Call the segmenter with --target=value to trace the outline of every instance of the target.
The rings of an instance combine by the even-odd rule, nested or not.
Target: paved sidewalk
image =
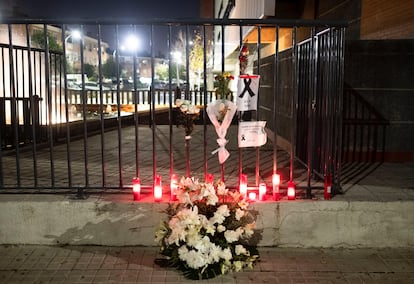
[[[159,256],[157,247],[116,247],[82,246],[53,247],[47,246],[0,246],[0,283],[34,283],[38,284],[55,283],[185,283],[194,282],[184,278],[180,273],[173,269],[160,267],[153,262]],[[208,280],[201,283],[377,283],[414,283],[414,249],[311,249],[289,248],[260,248],[261,261],[255,266],[253,271],[234,273]]]

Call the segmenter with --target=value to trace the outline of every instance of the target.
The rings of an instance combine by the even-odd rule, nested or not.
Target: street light
[[[67,42],[70,37],[72,37],[74,39],[79,39],[81,38],[81,34],[80,31],[76,30],[72,30],[74,31],[71,31],[67,37],[65,39],[65,46]]]
[[[133,52],[137,51],[139,47],[139,42],[138,38],[134,35],[130,34],[130,36],[129,34],[125,40],[125,46],[128,51]]]
[[[181,52],[177,51],[173,52],[172,51],[172,55],[176,63],[176,69],[177,83],[177,87],[181,86],[180,85],[179,74],[179,65],[181,62],[181,56],[182,56]]]
[[[74,61],[79,59],[78,58],[77,53],[73,45],[71,45],[68,49],[67,43],[69,38],[72,38],[72,43],[74,39],[76,40],[80,40],[82,36],[81,32],[78,30],[73,30],[69,32],[69,34],[65,37],[64,41],[64,45],[66,50],[67,60],[68,60],[70,64],[74,64]]]

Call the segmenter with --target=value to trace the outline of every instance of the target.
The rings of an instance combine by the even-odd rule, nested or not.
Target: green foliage
[[[85,65],[84,63],[84,72],[87,76],[87,77],[92,79],[96,79],[97,75],[95,66],[94,66],[90,64],[86,63]]]
[[[43,31],[37,30],[32,33],[31,38],[32,44],[33,44],[40,48],[45,49],[46,45],[46,39],[45,35]],[[48,42],[50,51],[61,51],[63,50],[62,46],[58,43],[56,38],[48,32],[47,37]]]
[[[155,73],[159,80],[166,81],[169,79],[168,65],[166,64],[158,64],[155,69]]]
[[[116,63],[113,57],[109,57],[103,65],[102,63],[102,75],[106,78],[113,78],[117,77],[117,68]]]
[[[197,74],[199,74],[202,72],[204,64],[204,50],[201,36],[197,33],[195,36],[190,54],[190,66],[191,70]]]

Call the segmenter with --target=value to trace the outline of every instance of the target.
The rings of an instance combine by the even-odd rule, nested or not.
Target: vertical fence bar
[[[196,104],[195,103],[190,93],[190,89],[189,82],[190,84],[189,75],[190,70],[189,59],[190,52],[189,49],[189,37],[190,39],[189,32],[189,27],[190,26],[186,25],[185,40],[185,45],[186,71],[186,78],[187,84],[185,84],[185,98],[189,100],[192,104]]]
[[[327,132],[326,139],[327,143],[326,150],[326,158],[325,156],[326,162],[325,179],[331,177],[332,173],[332,160],[333,126],[334,121],[333,116],[333,103],[334,98],[333,85],[333,78],[332,74],[333,70],[333,36],[332,30],[330,27],[327,37],[328,37],[327,42],[327,57],[328,62],[327,75],[326,79],[327,83],[326,104],[327,104],[326,111],[326,120]]]
[[[345,40],[345,28],[340,28],[339,33],[338,55],[339,65],[338,69],[339,74],[338,87],[338,92],[339,96],[338,101],[338,131],[340,131],[338,137],[338,152],[339,150],[336,166],[336,170],[337,170],[335,186],[341,191],[341,171],[342,161],[341,159],[342,155],[341,150],[342,152],[342,143],[343,121],[343,106],[344,84],[344,62]]]
[[[66,157],[67,159],[68,175],[68,185],[70,189],[72,186],[72,175],[71,160],[71,156],[70,139],[71,141],[70,132],[69,108],[68,91],[67,78],[66,45],[66,25],[62,25],[62,30],[61,37],[63,49],[63,60],[64,64],[63,65],[64,87],[64,98],[65,104],[66,126],[66,149],[67,153]]]
[[[207,51],[206,27],[205,25],[204,25],[202,26],[203,36],[203,86],[204,84],[203,93],[203,103],[204,107],[203,108],[203,162],[204,176],[205,180],[208,173],[207,151],[207,111],[206,113],[207,105]]]
[[[116,93],[117,115],[117,123],[118,145],[118,155],[119,187],[122,188],[123,186],[123,181],[122,158],[122,128],[121,105],[121,101],[120,78],[120,63],[119,56],[120,58],[119,51],[119,27],[117,24],[115,28],[116,48],[115,52],[116,54],[117,76],[117,88]]]
[[[152,143],[153,149],[152,153],[153,165],[153,180],[155,180],[157,173],[157,163],[156,158],[157,160],[156,151],[156,131],[155,110],[155,101],[156,103],[154,91],[155,93],[154,86],[154,74],[155,76],[154,69],[155,69],[154,62],[154,25],[150,25],[150,43],[151,65],[151,116],[152,138]]]
[[[7,148],[6,147],[6,136],[4,132],[5,131],[0,131],[0,187],[4,188],[4,180],[3,159],[3,147]],[[4,52],[4,48],[2,47],[0,48],[1,52],[1,66],[2,70],[6,70],[5,66],[5,62],[4,58],[5,58]],[[5,89],[7,88],[3,88],[3,93],[1,94],[2,96],[3,101],[0,102],[0,107],[1,109],[5,109]],[[5,112],[4,115],[0,112],[0,124],[4,125],[4,128],[6,125]],[[1,72],[2,74],[1,78],[3,83],[4,81],[5,83],[5,72]]]
[[[317,74],[318,50],[318,38],[315,33],[315,27],[312,27],[311,31],[310,52],[310,70],[309,74],[310,86],[310,92],[308,106],[308,133],[307,156],[307,186],[306,197],[311,199],[311,177],[313,173],[314,162],[313,161],[314,156],[313,155],[314,151],[316,151],[315,142],[315,118],[317,95],[317,83],[318,79]]]
[[[102,187],[105,188],[106,186],[106,175],[105,142],[105,121],[103,103],[103,91],[102,84],[103,80],[102,67],[102,50],[101,29],[101,25],[98,25],[98,66],[99,88],[99,99],[100,121],[100,143],[101,149],[100,153],[101,157],[101,167],[102,183]]]
[[[190,103],[194,104],[194,102],[189,93],[189,27],[190,26],[186,25],[185,34],[185,53],[186,73],[186,77],[187,83],[185,87],[185,99],[190,101]],[[190,145],[191,139],[187,139],[187,136],[185,139],[186,161],[186,177],[191,177],[191,169],[190,150]]]
[[[87,111],[86,107],[87,103],[87,93],[88,93],[85,89],[85,77],[82,75],[85,73],[84,60],[84,41],[83,36],[84,32],[83,25],[81,25],[80,28],[82,36],[80,40],[80,53],[81,69],[82,91],[82,96],[81,101],[82,105],[83,127],[83,141],[84,165],[85,183],[85,187],[89,187],[89,175],[88,150],[88,144],[87,121]]]
[[[321,66],[319,70],[321,83],[320,95],[321,107],[320,121],[321,129],[320,134],[319,132],[320,137],[326,137],[327,133],[327,97],[326,92],[328,87],[327,84],[327,77],[326,72],[324,72],[327,68],[327,53],[326,55],[327,47],[326,38],[323,33],[320,35],[321,49],[321,61],[320,66]],[[323,176],[325,176],[327,166],[326,161],[326,151],[327,143],[326,139],[321,139],[320,144],[320,150],[321,148],[320,154],[321,158],[320,159],[320,168],[322,172]]]
[[[168,70],[169,70],[168,74],[169,86],[168,88],[169,94],[169,145],[170,177],[170,181],[174,172],[175,165],[174,164],[174,154],[173,156],[174,151],[173,142],[174,144],[173,127],[172,123],[173,119],[173,102],[174,104],[172,97],[172,71],[171,73],[172,67],[172,53],[171,49],[172,45],[171,41],[172,37],[172,26],[168,24],[168,43],[167,41],[168,49]]]
[[[35,100],[33,92],[32,64],[32,51],[31,47],[30,36],[29,25],[27,24],[25,25],[26,31],[27,57],[28,63],[28,80],[29,86],[28,84],[30,102],[31,106],[31,116],[32,122],[31,129],[32,145],[33,173],[34,187],[38,189],[38,178],[37,155],[37,122],[39,113],[38,112],[38,108],[35,108]]]
[[[242,158],[243,152],[241,147],[238,147],[238,184],[240,184],[240,179],[243,173],[243,168],[242,170],[243,165]],[[239,47],[240,45],[239,55],[240,57],[240,53],[243,47],[243,26],[241,25],[239,25]],[[242,113],[241,111],[237,111],[238,119],[239,124],[242,118]],[[239,75],[242,75],[242,73],[239,69]]]
[[[15,84],[14,61],[13,51],[14,47],[12,34],[12,25],[9,24],[8,27],[9,52],[9,66],[10,82],[9,80],[10,87],[10,91],[12,99],[10,104],[11,110],[11,123],[12,123],[11,127],[13,128],[15,151],[16,155],[15,159],[16,163],[16,172],[17,176],[16,177],[17,187],[21,186],[20,158],[19,139],[19,135],[18,131],[19,129],[18,112],[17,97]]]
[[[225,29],[224,25],[221,25],[221,34],[222,38],[221,43],[221,72],[224,73],[225,71]],[[221,165],[221,181],[225,181],[224,177],[225,173],[225,169],[224,164],[223,162]]]
[[[297,41],[297,28],[298,27],[294,26],[292,32],[292,84],[293,92],[291,102],[292,106],[291,107],[291,138],[290,159],[290,163],[289,178],[290,182],[293,182],[294,160],[295,158],[296,140],[296,114],[298,90],[298,84],[297,63],[298,65],[297,59],[298,53],[297,48],[298,50]]]
[[[43,26],[44,35],[45,49],[45,72],[46,94],[47,99],[48,117],[48,121],[49,143],[49,155],[50,159],[51,179],[51,187],[54,189],[55,185],[54,152],[54,137],[53,132],[52,113],[53,109],[52,104],[52,98],[50,82],[50,67],[49,58],[50,54],[48,36],[48,29],[46,23]]]
[[[274,60],[273,65],[274,63],[273,82],[273,174],[277,174],[278,167],[277,162],[278,155],[277,154],[278,147],[277,142],[277,134],[278,136],[277,127],[277,102],[279,86],[279,33],[280,27],[276,25],[275,30],[275,49]]]
[[[137,64],[136,60],[137,56],[136,51],[134,51],[133,66],[133,93],[134,101],[133,99],[134,105],[134,123],[135,145],[135,177],[140,178],[139,154],[139,103],[140,105],[139,94],[137,88]],[[135,24],[134,26],[134,34],[138,33],[137,32],[137,28]]]
[[[260,70],[261,60],[260,61],[261,55],[261,26],[257,26],[257,34],[258,38],[257,43],[257,73],[260,74]],[[255,180],[255,186],[257,187],[259,186],[260,178],[260,147],[255,147],[256,155],[256,159]],[[256,120],[257,121],[259,120],[260,116],[259,116],[260,96],[260,85],[258,89],[257,99]]]

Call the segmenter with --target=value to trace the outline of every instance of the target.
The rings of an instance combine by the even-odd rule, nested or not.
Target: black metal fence
[[[308,197],[312,188],[310,180],[317,174],[321,177],[332,174],[335,184],[340,185],[342,127],[343,59],[345,24],[336,22],[260,20],[202,20],[141,22],[81,21],[50,21],[19,19],[8,20],[2,19],[7,34],[0,35],[1,49],[0,132],[0,188],[7,190],[52,190],[97,189],[110,190],[128,188],[134,176],[142,177],[144,187],[151,187],[155,176],[163,174],[166,181],[179,170],[184,158],[178,132],[174,127],[175,98],[187,99],[202,108],[201,120],[196,131],[199,139],[193,139],[192,165],[201,178],[215,169],[217,176],[231,181],[230,187],[237,187],[239,175],[254,164],[256,170],[254,187],[263,182],[271,185],[271,173],[278,172],[279,152],[284,149],[289,157],[289,176],[283,176],[284,182],[294,179],[295,161],[301,161],[307,169],[306,189]],[[270,138],[266,148],[240,149],[229,142],[229,147],[238,157],[238,171],[231,170],[210,157],[210,150],[216,148],[216,140],[206,113],[207,104],[219,98],[214,89],[214,74],[228,71],[237,77],[239,49],[246,44],[251,50],[249,58],[250,71],[262,76],[258,96],[258,110],[250,112],[247,118],[266,120]],[[88,46],[84,37],[79,43],[79,72],[84,74],[91,51],[95,50],[98,90],[87,90],[85,77],[81,75],[81,83],[76,91],[68,85],[67,32],[75,27],[90,35],[96,45]],[[139,57],[137,53],[122,54],[119,39],[121,33],[141,31],[146,38],[145,45],[151,62],[149,66],[150,85],[144,89],[139,89]],[[168,73],[167,87],[157,89],[156,54],[160,45],[165,47],[165,57]],[[196,87],[190,83],[192,74],[192,41],[195,33],[200,36],[202,52]],[[122,88],[121,57],[129,57],[133,85],[127,91]],[[115,82],[108,91],[105,86],[104,66],[109,55],[115,60]],[[180,39],[183,56],[183,72],[173,60],[172,51],[177,48],[176,39]],[[31,36],[35,27],[40,28],[44,37],[44,46],[34,46]],[[50,34],[57,31],[56,41],[61,44],[61,49],[52,49]],[[186,82],[179,88],[175,88],[173,79],[184,76]],[[265,151],[266,160],[272,156],[272,161],[265,163],[261,161],[261,151]],[[114,42],[112,51],[107,47],[108,33]],[[242,117],[240,112],[233,122],[234,128]],[[274,35],[271,40],[264,38],[269,32]],[[248,41],[251,34],[256,34],[254,42]]]

